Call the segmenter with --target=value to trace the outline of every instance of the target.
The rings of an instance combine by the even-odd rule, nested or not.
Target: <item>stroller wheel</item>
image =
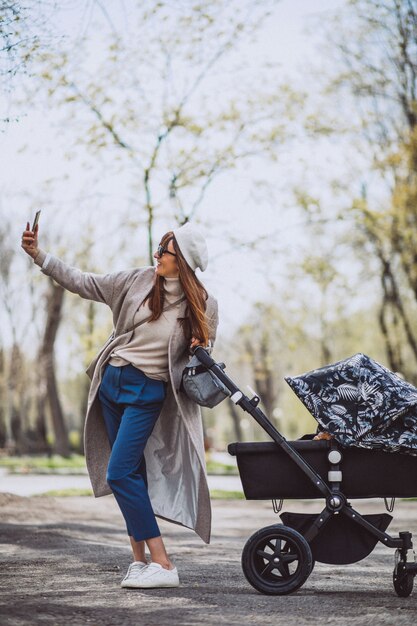
[[[283,595],[291,593],[302,586],[312,571],[312,553],[308,543],[301,534],[289,527],[279,524],[260,529],[249,538],[244,547],[242,554],[242,569],[249,583],[256,589],[262,593],[272,595]]]
[[[405,563],[400,560],[394,569],[393,576],[393,580],[394,588],[398,596],[403,597],[408,597],[411,593],[413,589],[414,577],[412,573],[408,572],[405,567]]]

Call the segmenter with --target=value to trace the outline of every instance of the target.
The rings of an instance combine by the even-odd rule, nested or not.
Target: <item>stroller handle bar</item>
[[[332,494],[331,490],[318,473],[298,455],[281,434],[268,419],[258,406],[259,401],[259,397],[255,395],[252,399],[249,399],[236,385],[203,347],[198,346],[194,349],[194,353],[202,364],[208,369],[224,384],[231,394],[230,398],[234,403],[239,405],[243,410],[249,413],[274,441],[280,446],[307,475],[324,497],[330,497]]]

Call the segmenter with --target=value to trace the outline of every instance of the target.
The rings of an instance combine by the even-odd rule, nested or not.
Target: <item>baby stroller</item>
[[[258,406],[260,399],[255,393],[252,398],[247,397],[224,372],[224,364],[217,364],[203,348],[197,348],[194,352],[200,362],[230,391],[230,399],[251,415],[273,440],[269,442],[233,443],[228,446],[228,452],[236,458],[246,500],[271,500],[276,514],[280,511],[284,499],[325,499],[325,507],[318,514],[281,513],[282,522],[257,530],[247,541],[242,552],[242,568],[247,581],[262,594],[281,595],[292,593],[301,587],[310,575],[316,561],[329,564],[349,564],[359,561],[370,554],[378,542],[395,549],[395,563],[393,573],[393,585],[398,596],[406,597],[411,594],[417,569],[416,559],[408,560],[408,553],[413,548],[411,532],[399,532],[398,538],[385,533],[393,517],[387,513],[366,515],[359,514],[350,504],[349,499],[384,498],[387,510],[391,513],[395,497],[406,498],[417,497],[417,456],[389,452],[383,449],[363,449],[359,447],[345,447],[334,439],[317,441],[310,438],[288,442],[272,424]]]

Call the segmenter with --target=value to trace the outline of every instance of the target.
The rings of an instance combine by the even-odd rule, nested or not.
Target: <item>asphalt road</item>
[[[360,625],[390,624],[398,626],[414,624],[417,618],[417,591],[408,598],[399,598],[392,588],[393,551],[379,544],[367,559],[348,566],[331,566],[318,563],[302,588],[290,596],[265,596],[254,590],[243,576],[240,563],[241,553],[248,536],[261,527],[280,522],[267,502],[213,501],[213,535],[211,544],[205,545],[192,531],[161,521],[161,528],[171,556],[179,569],[181,586],[175,589],[135,590],[120,589],[120,582],[131,560],[131,554],[120,513],[112,496],[96,499],[89,497],[54,498],[48,497],[22,497],[0,493],[0,548],[1,554],[0,589],[0,622],[2,626],[95,624],[99,625],[192,626],[199,624],[218,626],[246,624],[300,626],[310,624]],[[417,533],[417,502],[405,501],[397,503],[389,533],[407,530]],[[370,513],[384,511],[383,503],[371,501],[354,504],[360,511]],[[284,510],[319,511],[318,503],[289,502]]]

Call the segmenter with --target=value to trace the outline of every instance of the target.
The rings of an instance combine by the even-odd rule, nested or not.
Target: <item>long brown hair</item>
[[[194,271],[190,268],[181,252],[173,232],[169,231],[161,238],[161,245],[167,246],[170,240],[172,240],[174,249],[177,256],[176,258],[179,272],[179,280],[184,292],[186,299],[187,305],[184,317],[179,319],[187,340],[191,340],[193,336],[201,341],[203,345],[207,345],[209,337],[208,332],[208,326],[205,313],[208,294],[205,288],[196,276]],[[151,321],[159,318],[162,313],[165,298],[164,285],[164,277],[155,273],[154,283],[150,291],[143,302],[148,302],[149,307],[152,312]]]

